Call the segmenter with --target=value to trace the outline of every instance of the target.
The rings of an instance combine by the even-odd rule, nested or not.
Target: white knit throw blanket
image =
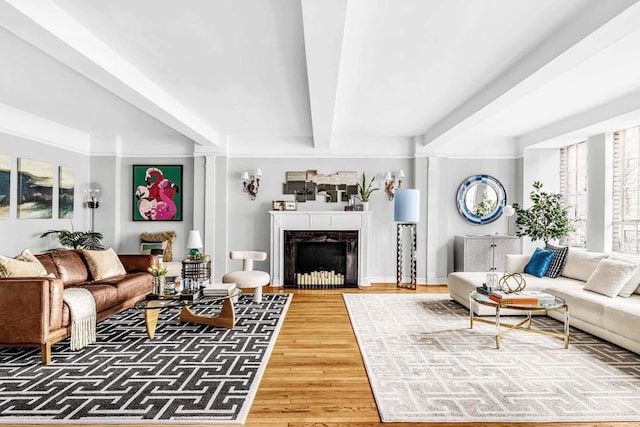
[[[63,300],[68,306],[70,311],[71,325],[71,340],[70,347],[72,351],[77,351],[88,345],[96,342],[96,308],[94,299],[90,291],[80,288],[73,287],[71,288],[65,288],[63,292]]]

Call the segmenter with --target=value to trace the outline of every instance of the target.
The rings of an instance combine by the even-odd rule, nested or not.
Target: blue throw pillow
[[[543,250],[539,248],[536,248],[529,261],[525,267],[524,272],[532,275],[538,277],[543,277],[547,271],[554,257],[555,252],[550,250]]]

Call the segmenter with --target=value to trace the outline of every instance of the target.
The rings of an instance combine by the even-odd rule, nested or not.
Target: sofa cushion
[[[130,299],[151,293],[153,289],[152,276],[147,273],[130,273],[124,276],[118,276],[101,280],[94,284],[103,284],[112,286],[117,290],[118,303],[121,303]]]
[[[27,248],[21,254],[14,258],[0,256],[0,277],[39,277],[46,276],[48,273],[38,259],[35,258]]]
[[[634,274],[620,291],[617,295],[626,298],[631,296],[636,290],[640,285],[640,268],[638,268]],[[640,258],[636,255],[617,253],[613,253],[609,255],[609,259],[627,262],[633,264],[640,265]]]
[[[548,269],[555,254],[553,251],[548,251],[538,248],[536,248],[529,261],[525,267],[524,270],[525,273],[538,277],[543,277]]]
[[[89,272],[85,263],[84,259],[79,252],[72,250],[60,250],[51,253],[52,260],[56,267],[57,273],[57,277],[61,279],[65,285],[73,285],[83,283],[89,281]]]
[[[584,287],[584,291],[590,291],[599,293],[607,296],[611,298],[617,296],[620,291],[634,274],[637,269],[637,265],[632,264],[621,261],[607,259],[603,259],[599,263],[596,269],[589,278]]]
[[[81,250],[86,260],[94,280],[101,280],[107,278],[125,275],[126,271],[122,263],[112,248],[104,250]]]
[[[572,285],[568,284],[565,286],[551,286],[544,289],[544,292],[548,293],[565,300],[569,307],[570,318],[577,318],[583,321],[602,328],[604,327],[604,315],[605,307],[613,301],[612,299],[603,295],[593,292],[585,292],[579,281]],[[556,280],[547,279],[552,283]]]
[[[569,248],[565,265],[561,273],[561,276],[572,278],[586,282],[594,271],[601,260],[607,257],[607,255],[603,253],[589,252],[576,248]]]
[[[116,305],[120,302],[117,295],[117,290],[113,285],[101,284],[87,283],[89,284],[78,285],[76,286],[86,289],[90,291],[94,299],[96,306],[96,311],[99,312],[109,309]]]
[[[564,267],[566,260],[569,248],[567,247],[558,247],[548,244],[545,245],[545,250],[549,250],[554,252],[554,256],[545,274],[545,276],[552,278],[557,278],[560,274]]]
[[[640,342],[640,329],[638,325],[640,322],[640,296],[634,295],[627,299],[617,298],[613,300],[611,304],[606,307],[604,314],[604,325],[607,330],[630,339]]]

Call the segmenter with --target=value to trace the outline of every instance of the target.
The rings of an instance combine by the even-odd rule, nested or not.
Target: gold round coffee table
[[[565,300],[556,296],[553,303],[522,304],[512,303],[499,303],[489,298],[490,296],[474,291],[469,294],[470,322],[470,328],[473,328],[474,321],[484,323],[496,325],[495,336],[496,348],[500,349],[500,339],[506,334],[514,330],[522,330],[564,339],[565,349],[569,347],[569,308]],[[547,312],[554,310],[564,312],[564,325],[562,333],[548,331],[532,328],[531,323],[531,314],[534,312]],[[501,309],[509,309],[526,312],[526,318],[515,324],[501,323]],[[491,320],[478,317],[474,315],[473,304],[475,303],[495,308],[495,319]],[[503,330],[500,328],[507,328]]]

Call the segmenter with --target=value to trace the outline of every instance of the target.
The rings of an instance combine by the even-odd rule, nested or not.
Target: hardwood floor
[[[350,427],[379,426],[392,427],[399,426],[414,427],[420,423],[381,423],[359,350],[342,297],[344,292],[387,293],[447,293],[446,286],[422,286],[416,291],[396,289],[395,284],[377,284],[367,288],[340,290],[289,290],[294,296],[247,420],[246,425],[251,427],[274,426],[292,427],[305,426]],[[624,427],[637,426],[637,423],[552,423],[539,425],[552,427],[565,426],[601,427],[608,426]],[[281,288],[265,288],[265,293],[275,293],[284,292]],[[503,426],[508,424],[469,424],[465,426]],[[455,424],[427,424],[431,426],[452,426]]]

